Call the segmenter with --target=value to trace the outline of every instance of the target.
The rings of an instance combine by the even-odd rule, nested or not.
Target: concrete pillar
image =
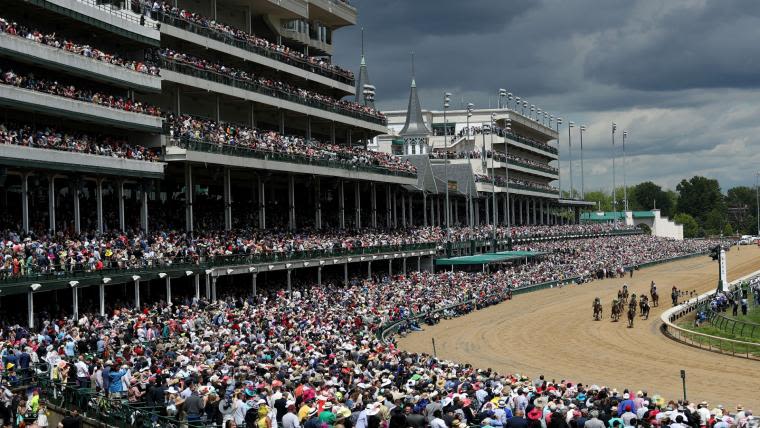
[[[124,189],[124,184],[123,180],[117,180],[117,191],[118,207],[119,225],[120,231],[124,232],[126,228],[125,221],[125,212]]]
[[[371,188],[371,216],[372,228],[376,229],[378,227],[377,222],[377,192],[376,183],[373,182],[370,184]]]
[[[407,259],[408,258],[404,257],[402,259],[402,274],[405,275],[406,275],[407,267]]]
[[[397,193],[394,188],[394,190],[392,196],[392,208],[393,224],[393,228],[397,229],[398,227],[398,221],[397,200]]]
[[[322,283],[322,266],[318,266],[317,279],[318,286],[321,287]]]
[[[56,227],[55,210],[55,201],[56,197],[55,190],[55,179],[53,175],[50,175],[48,185],[48,206],[49,224],[49,228],[51,232],[55,232]]]
[[[348,262],[344,263],[344,286],[346,286],[346,288],[349,284],[348,273]]]
[[[445,221],[445,215],[442,214],[443,209],[441,207],[445,205],[445,201],[441,198],[440,197],[436,198],[436,221],[438,225],[438,226],[442,226]]]
[[[74,321],[78,320],[78,312],[79,308],[78,303],[79,295],[77,286],[74,286],[70,289],[72,289],[72,304],[73,306],[72,317]]]
[[[138,276],[134,281],[134,309],[139,310],[141,305],[140,300],[140,279]]]
[[[341,229],[345,229],[345,201],[344,184],[343,180],[338,180],[339,210],[339,226]]]
[[[194,278],[195,299],[196,301],[200,300],[200,274],[196,274],[195,273]]]
[[[166,295],[166,299],[167,303],[171,302],[172,298],[171,289],[171,278],[168,274],[165,279]]]
[[[516,225],[516,210],[515,206],[517,202],[516,198],[514,197],[509,197],[509,205],[511,225]]]
[[[252,280],[251,284],[252,290],[252,295],[255,297],[257,293],[257,273],[254,272],[252,275]]]
[[[212,276],[211,281],[211,301],[216,303],[217,299],[217,281],[218,277],[214,276]]]
[[[292,269],[287,269],[286,273],[287,275],[287,280],[286,285],[287,283],[287,288],[286,290],[289,297],[292,295]]]
[[[402,227],[406,228],[407,226],[407,217],[406,200],[405,196],[402,194],[400,200],[401,198],[401,211],[402,223]]]
[[[208,300],[212,299],[211,298],[211,280],[212,276],[211,275],[207,273],[205,279],[205,298]]]
[[[184,175],[185,195],[185,199],[186,231],[190,232],[194,232],[194,218],[193,214],[194,192],[194,187],[192,171],[192,165],[189,163],[185,163]]]
[[[413,206],[413,199],[411,194],[409,195],[408,196],[408,211],[409,209],[408,220],[409,218],[408,225],[410,227],[414,227]]]
[[[423,199],[422,197],[423,203],[423,227],[428,227],[428,214],[427,199],[427,195],[424,191],[423,194]]]
[[[368,263],[367,279],[370,280],[372,279],[372,269],[371,264],[372,266],[372,262],[371,259]]]
[[[489,197],[485,197],[485,215],[486,225],[487,225],[491,224],[490,207],[490,199]]]
[[[71,192],[73,198],[74,224],[74,230],[76,234],[81,234],[81,223],[80,200],[80,191],[79,189],[81,184],[81,180],[74,180],[69,183],[69,188]]]
[[[21,194],[22,216],[22,226],[23,230],[27,233],[30,231],[29,208],[29,198],[28,181],[29,173],[23,173],[21,177]]]
[[[266,214],[265,191],[265,186],[264,179],[259,175],[258,182],[258,192],[259,214],[259,229],[263,230],[266,229]]]
[[[321,184],[320,177],[314,177],[315,182],[315,226],[318,230],[322,228],[322,223],[321,200]]]
[[[393,259],[389,259],[388,262],[388,273],[389,277],[392,277],[393,275],[392,265]]]
[[[288,228],[292,231],[296,229],[295,206],[295,177],[292,175],[288,175]]]
[[[106,286],[103,283],[99,284],[99,312],[100,316],[105,316],[105,292],[104,287]]]
[[[30,289],[27,293],[28,314],[28,325],[30,329],[30,330],[34,328],[34,302],[33,293]]]
[[[232,228],[232,205],[231,182],[231,169],[228,167],[224,167],[224,212],[225,230],[230,231]]]
[[[97,227],[97,231],[102,234],[104,230],[103,202],[103,178],[96,178],[96,207]]]
[[[420,272],[421,270],[421,256],[417,256],[417,272]]]
[[[148,229],[148,197],[147,184],[143,184],[141,192],[141,225],[142,230],[147,234],[149,230]]]
[[[504,195],[502,198],[503,207],[502,224],[506,225],[508,222],[509,217],[508,203],[508,199],[509,199],[508,195]]]
[[[392,206],[391,195],[391,185],[387,183],[386,188],[386,226],[389,230],[392,226],[392,211],[391,204]]]
[[[476,226],[480,226],[480,200],[475,198],[474,203],[474,221]]]
[[[362,228],[361,219],[361,193],[360,182],[356,180],[354,188],[355,192],[354,198],[355,204],[355,227],[357,230]]]

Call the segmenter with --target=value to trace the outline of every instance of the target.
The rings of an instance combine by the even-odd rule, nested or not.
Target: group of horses
[[[635,318],[638,312],[643,319],[648,319],[651,306],[657,307],[659,304],[659,296],[657,292],[656,286],[653,281],[650,287],[650,297],[642,294],[638,299],[635,293],[629,294],[628,284],[624,284],[622,288],[618,292],[617,298],[613,298],[610,317],[612,322],[616,322],[620,319],[627,307],[627,312],[628,328],[633,328]],[[600,298],[596,297],[593,304],[594,321],[600,321],[603,316],[603,306]],[[650,298],[652,303],[650,307]]]

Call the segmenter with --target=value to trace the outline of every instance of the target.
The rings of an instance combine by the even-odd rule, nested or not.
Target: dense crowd
[[[488,159],[492,158],[500,162],[505,162],[509,161],[517,163],[521,163],[552,171],[557,171],[557,169],[545,163],[543,163],[511,154],[506,154],[498,151],[486,150],[484,156]],[[474,150],[467,152],[468,151],[461,152],[447,153],[443,151],[437,151],[429,153],[430,158],[435,159],[481,159],[484,155],[484,150]]]
[[[367,167],[380,167],[393,171],[415,173],[416,169],[412,164],[400,158],[389,154],[336,144],[322,143],[313,139],[309,141],[300,136],[286,136],[270,130],[263,130],[214,121],[185,115],[171,115],[165,118],[171,137],[177,139],[187,138],[192,140],[203,141],[220,145],[227,145],[255,150],[280,153],[301,156],[321,160],[344,162],[348,165]]]
[[[354,79],[353,72],[342,68],[321,57],[308,56],[298,51],[281,44],[274,43],[268,40],[229,25],[218,22],[211,18],[180,8],[163,1],[159,9],[153,13],[164,14],[214,31],[241,42],[245,42],[252,47],[266,50],[273,54],[280,56],[287,62],[295,61],[305,63],[320,68],[323,72],[334,73],[350,80]]]
[[[13,36],[22,37],[29,40],[99,61],[133,70],[138,72],[156,76],[160,75],[160,70],[156,65],[142,61],[130,60],[122,57],[117,54],[105,52],[88,44],[78,43],[72,39],[59,36],[55,32],[46,34],[36,29],[25,26],[13,21],[8,21],[0,16],[0,32]]]
[[[39,375],[72,388],[90,388],[164,415],[174,421],[213,423],[228,427],[322,428],[326,427],[462,428],[468,425],[519,428],[575,428],[672,427],[750,428],[754,422],[751,411],[738,406],[731,416],[725,407],[708,408],[708,404],[668,401],[658,395],[567,381],[560,382],[493,371],[401,351],[379,335],[389,322],[399,321],[401,333],[420,328],[409,316],[419,314],[432,322],[437,316],[455,316],[511,298],[510,288],[547,279],[523,271],[531,262],[491,273],[418,273],[375,280],[353,280],[350,285],[296,286],[290,294],[278,289],[261,290],[257,296],[231,294],[217,302],[184,298],[144,306],[139,310],[115,306],[106,317],[86,313],[75,319],[46,317],[37,330],[7,325],[0,334],[6,343],[2,356],[3,377],[10,388],[37,363],[50,368]],[[611,260],[645,261],[699,249],[701,244],[640,236],[593,240],[579,246],[578,253],[598,254]],[[16,397],[8,390],[0,410],[5,421],[17,419],[19,414],[43,415],[45,409],[39,393]],[[584,257],[569,248],[546,248],[577,261]],[[620,257],[613,249],[626,249]]]
[[[357,113],[371,117],[375,119],[384,120],[385,116],[380,112],[372,108],[352,101],[336,99],[330,96],[297,87],[281,80],[270,79],[264,76],[256,76],[251,73],[219,63],[176,51],[168,48],[156,51],[156,55],[168,62],[186,65],[198,70],[214,73],[257,88],[261,88],[285,96],[295,96],[307,101],[322,103],[334,108]]]
[[[475,182],[490,183],[494,182],[496,186],[502,187],[506,187],[508,183],[510,185],[522,186],[550,191],[553,192],[558,192],[558,189],[547,184],[523,179],[510,178],[508,179],[502,176],[491,176],[475,173]]]
[[[84,132],[65,130],[50,126],[38,127],[27,125],[8,123],[0,123],[0,144],[7,144],[46,149],[105,156],[128,159],[150,161],[159,161],[159,156],[155,151],[142,146],[131,144],[126,140],[110,136],[88,134]]]
[[[17,73],[11,68],[4,71],[0,70],[1,81],[3,84],[29,90],[96,104],[102,106],[120,110],[156,116],[161,116],[160,108],[128,98],[106,94],[98,91],[81,88],[78,88],[73,85],[62,84],[55,80],[46,79],[37,77],[32,74],[23,74]]]

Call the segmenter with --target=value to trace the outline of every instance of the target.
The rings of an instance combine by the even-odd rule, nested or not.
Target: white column
[[[345,229],[345,201],[344,184],[343,180],[339,180],[338,183],[339,205],[339,226],[341,229]]]
[[[184,171],[185,187],[185,197],[186,231],[190,232],[194,232],[194,217],[193,213],[194,193],[194,187],[192,171],[192,165],[186,162]]]
[[[23,230],[27,233],[30,231],[29,210],[29,200],[28,181],[29,173],[23,173],[21,177],[21,189],[22,221],[22,226]]]
[[[491,224],[490,213],[490,198],[486,196],[485,201],[485,213],[486,225],[487,225]]]
[[[322,229],[322,223],[321,200],[321,188],[320,177],[315,177],[315,225],[316,229]]]
[[[290,298],[292,291],[292,281],[291,277],[292,271],[291,269],[287,269],[287,293]]]
[[[167,275],[165,280],[166,294],[166,299],[167,303],[171,302],[172,298],[171,289],[171,277]]]
[[[101,283],[102,284],[99,284],[99,309],[100,316],[105,316],[105,291],[104,289],[105,285]]]
[[[252,295],[255,297],[257,293],[257,273],[254,272],[252,275],[252,284],[251,282],[252,290]]]
[[[124,189],[124,184],[123,180],[118,179],[117,182],[117,193],[118,205],[119,225],[120,231],[124,232],[126,228],[125,221],[125,212]]]
[[[74,219],[74,230],[76,234],[81,233],[81,216],[80,207],[79,190],[81,182],[79,180],[75,180],[70,182],[69,189],[72,190],[73,203]]]
[[[141,227],[144,232],[148,234],[148,196],[147,185],[143,183],[143,187],[141,193]]]
[[[217,281],[218,277],[214,276],[211,279],[211,301],[216,303],[217,299]]]
[[[266,227],[266,213],[265,190],[265,185],[264,180],[260,174],[258,180],[258,192],[259,214],[259,229],[264,230]]]
[[[212,276],[210,274],[206,274],[205,281],[205,298],[208,300],[212,299],[211,298],[211,280]]]
[[[197,273],[194,276],[195,300],[200,300],[200,275],[201,274]]]
[[[140,300],[140,281],[139,276],[138,278],[134,280],[134,306],[136,310],[139,310],[141,305]]]
[[[48,198],[49,228],[51,232],[55,232],[56,225],[55,212],[55,180],[53,175],[50,175],[48,185]]]
[[[388,262],[388,275],[391,276],[393,275],[392,266],[393,259],[389,259]]]
[[[348,274],[348,262],[347,262],[345,263],[344,264],[344,286],[348,286],[349,285]]]
[[[73,312],[72,316],[75,323],[79,318],[78,315],[78,308],[79,310],[78,303],[78,287],[74,286],[73,288],[72,286],[72,294]]]
[[[97,229],[99,233],[103,233],[104,229],[103,203],[103,178],[96,178],[96,197],[97,225]]]
[[[407,263],[407,259],[408,258],[404,257],[402,259],[402,271],[403,275],[406,275]]]
[[[370,280],[371,280],[372,276],[372,260],[368,261],[368,268],[367,279]]]
[[[354,198],[355,202],[355,228],[360,230],[362,226],[361,221],[361,193],[360,182],[356,180],[354,190],[355,188],[355,194]]]
[[[231,171],[229,167],[224,167],[224,196],[224,212],[225,230],[230,231],[232,228],[232,206],[231,183]]]
[[[289,175],[288,178],[288,228],[292,231],[296,229],[295,208],[295,178],[293,175]]]
[[[322,283],[322,266],[318,266],[317,279],[318,286],[321,287]]]
[[[33,293],[30,289],[27,293],[28,313],[28,325],[30,329],[30,330],[34,328],[34,300]]]

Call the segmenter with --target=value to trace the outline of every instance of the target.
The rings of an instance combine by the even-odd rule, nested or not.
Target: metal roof
[[[363,93],[365,85],[369,85],[371,84],[368,76],[368,72],[364,54],[362,54],[361,58],[361,62],[359,72],[359,77],[356,82],[355,102],[359,104],[367,106],[374,109],[375,107],[373,100],[367,101]]]
[[[502,251],[504,252],[490,253],[486,253],[469,256],[464,256],[449,258],[442,258],[436,259],[435,264],[438,265],[479,265],[518,259],[530,258],[545,254],[544,252],[520,251]]]
[[[409,100],[405,125],[399,133],[400,136],[428,136],[431,132],[425,124],[417,91],[415,80],[413,76],[411,84]]]

